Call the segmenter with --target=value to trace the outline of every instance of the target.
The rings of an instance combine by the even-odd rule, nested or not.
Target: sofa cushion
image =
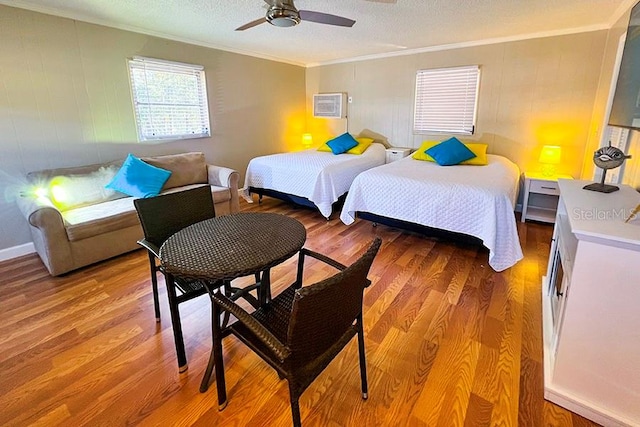
[[[104,166],[93,172],[85,174],[74,174],[60,175],[56,176],[49,181],[48,187],[41,187],[48,191],[49,198],[52,202],[59,210],[63,211],[83,206],[102,202],[119,198],[115,190],[105,187],[114,177],[118,171],[117,166]]]
[[[76,241],[139,224],[138,218],[133,201],[133,196],[68,210],[62,213],[67,235],[70,241]],[[230,188],[215,186],[211,187],[214,204],[228,202],[231,198]],[[203,184],[193,184],[174,188],[161,192],[163,194],[171,193],[201,186]]]
[[[69,210],[62,213],[65,225],[67,235],[70,241],[76,241],[139,224],[138,217],[133,203],[134,197],[120,198],[122,199],[113,200]]]
[[[57,176],[76,175],[86,175],[95,172],[104,167],[113,167],[117,170],[122,166],[124,159],[114,161],[83,166],[62,168],[41,170],[27,173],[27,177],[30,183],[35,184],[44,184],[49,182],[53,178]],[[123,197],[125,196],[121,195],[119,196]]]
[[[211,189],[214,203],[215,204],[226,202],[231,199],[231,193],[229,188],[211,185]],[[203,184],[193,184],[174,188],[163,191],[161,194],[166,194],[190,189],[198,187]]]
[[[172,172],[170,177],[163,187],[163,190],[194,184],[204,184],[208,183],[207,170],[204,153],[200,152],[192,152],[181,154],[140,158],[145,162],[152,165]]]
[[[42,170],[28,173],[27,178],[30,184],[47,192],[49,197],[57,208],[63,210],[71,209],[85,205],[127,197],[123,194],[103,187],[113,178],[122,164],[121,160],[106,163],[75,167]],[[67,195],[66,200],[60,200],[57,204],[53,193],[61,191],[56,186],[61,187]]]

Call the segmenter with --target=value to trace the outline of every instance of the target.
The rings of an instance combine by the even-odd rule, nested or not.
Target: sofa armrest
[[[30,225],[42,229],[50,227],[59,227],[64,229],[64,223],[61,212],[59,211],[47,197],[23,196],[16,200],[18,206]]]
[[[239,173],[233,169],[209,164],[207,165],[208,181],[210,185],[213,185],[230,188],[232,190],[238,190],[239,180]]]
[[[207,164],[208,182],[211,185],[230,188],[230,196],[229,213],[239,212],[239,196],[238,192],[239,178],[239,173],[234,169]]]
[[[35,248],[51,275],[56,276],[72,270],[74,266],[72,253],[61,212],[46,197],[24,196],[16,200],[18,206],[29,224]]]

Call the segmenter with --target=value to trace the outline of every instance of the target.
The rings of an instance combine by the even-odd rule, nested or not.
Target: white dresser
[[[559,184],[560,195],[547,274],[543,279],[544,384],[546,399],[606,426],[640,426],[640,219],[625,223],[631,211],[640,201],[640,194],[630,187],[623,185],[617,193],[605,194],[581,189],[588,181],[566,180],[560,179]]]

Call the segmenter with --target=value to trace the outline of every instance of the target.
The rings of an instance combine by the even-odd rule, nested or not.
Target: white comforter
[[[431,162],[415,160],[410,157],[364,172],[355,179],[346,198],[340,218],[347,225],[353,223],[358,211],[371,213],[436,228],[478,237],[489,250],[489,264],[495,271],[501,271],[512,266],[523,257],[517,231],[514,212],[520,173],[516,165],[502,156],[488,155],[489,164],[485,166],[453,166],[443,167]]]
[[[332,205],[342,195],[347,192],[353,180],[360,172],[385,163],[385,148],[382,144],[374,143],[361,155],[344,154],[336,155],[330,152],[320,152],[315,149],[263,156],[252,159],[249,163],[245,177],[245,193],[252,187],[269,189],[306,198],[315,204],[322,215],[328,218],[332,211]]]

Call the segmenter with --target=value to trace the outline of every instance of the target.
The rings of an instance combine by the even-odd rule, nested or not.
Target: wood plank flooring
[[[300,403],[304,426],[594,426],[589,421],[543,399],[541,316],[541,277],[546,269],[552,226],[532,223],[518,224],[525,259],[506,272],[496,273],[487,264],[488,252],[480,247],[429,238],[360,220],[347,228],[335,215],[329,222],[313,211],[265,198],[261,205],[241,202],[243,210],[277,212],[295,217],[308,228],[307,246],[349,264],[375,235],[384,240],[369,277],[374,283],[365,292],[364,321],[370,396],[366,402],[360,398],[356,340],[352,341],[302,396]],[[157,426],[288,426],[291,422],[286,382],[232,336],[223,341],[229,406],[219,413],[214,385],[205,393],[198,392],[211,346],[209,301],[205,296],[180,305],[189,367],[185,374],[178,374],[165,289],[161,280],[162,323],[155,323],[147,257],[144,251],[136,251],[57,278],[50,277],[35,254],[0,263],[0,426],[109,426],[132,425]],[[273,270],[274,294],[292,281],[296,270],[294,258]],[[304,279],[307,284],[331,274],[331,268],[311,263]]]

